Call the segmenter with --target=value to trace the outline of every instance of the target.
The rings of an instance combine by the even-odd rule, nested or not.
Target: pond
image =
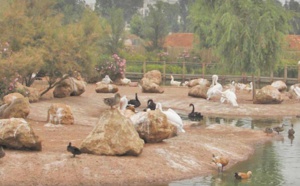
[[[296,172],[300,170],[300,139],[299,135],[300,127],[300,119],[290,117],[266,119],[257,119],[247,118],[233,119],[221,117],[210,118],[205,118],[206,125],[218,123],[228,125],[233,125],[238,127],[251,128],[255,130],[261,130],[267,127],[273,127],[278,126],[283,123],[285,124],[284,129],[286,129],[270,142],[257,146],[254,154],[247,161],[241,162],[229,169],[225,169],[224,173],[216,173],[208,176],[196,177],[192,179],[174,181],[164,185],[173,186],[187,186],[191,185],[195,186],[222,185],[256,185],[254,186],[270,185],[275,186],[300,185],[300,173]],[[236,180],[233,173],[241,171],[246,172],[250,169],[253,174],[252,178],[245,180]],[[293,139],[288,137],[288,131],[290,128],[292,122],[296,132]]]

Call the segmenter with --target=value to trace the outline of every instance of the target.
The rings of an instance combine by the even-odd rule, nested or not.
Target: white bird
[[[218,77],[217,75],[213,75],[212,78],[212,83],[210,87],[207,92],[207,100],[208,100],[213,96],[220,94],[220,91],[221,93],[223,88],[221,84],[216,81],[218,81]]]
[[[228,89],[222,92],[221,93],[221,97],[220,99],[221,103],[224,103],[225,101],[232,104],[232,105],[236,107],[238,106],[236,94],[230,89]]]
[[[110,79],[109,75],[105,75],[105,76],[101,81],[102,83],[107,84],[113,83],[114,82]]]
[[[156,109],[158,109],[164,113],[167,117],[168,121],[169,122],[173,125],[176,126],[178,131],[181,132],[185,132],[185,130],[183,128],[183,122],[181,118],[174,110],[170,108],[166,111],[164,111],[163,112],[161,103],[156,103]]]
[[[130,109],[127,109],[128,104],[128,100],[126,96],[124,96],[120,98],[120,104],[119,109],[120,111],[124,116],[129,117],[133,115],[134,114],[136,113]]]
[[[177,81],[175,81],[173,76],[171,74],[171,79],[170,84],[173,86],[180,86],[181,84],[181,82]]]
[[[120,79],[122,85],[127,85],[132,82],[131,81],[131,80],[127,78],[123,77],[125,78]]]

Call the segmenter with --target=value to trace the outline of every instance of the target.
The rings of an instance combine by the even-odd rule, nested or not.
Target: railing
[[[162,74],[163,84],[168,84],[170,79],[170,75],[173,75],[174,79],[184,82],[193,79],[200,78],[204,78],[210,80],[213,74],[219,74],[219,81],[224,84],[232,81],[246,83],[253,81],[251,74],[242,74],[242,73],[234,75],[222,75],[221,73],[222,69],[218,69],[217,64],[210,64],[190,62],[167,62],[163,61],[159,62],[143,61],[144,62],[131,61],[127,61],[126,68],[126,77],[133,80],[140,80],[146,72],[153,70],[159,70]],[[279,66],[276,71],[272,72],[266,72],[260,73],[254,77],[255,83],[272,83],[273,81],[280,80],[284,81],[287,85],[295,84],[300,82],[300,66],[295,65],[291,66],[286,65],[284,66]]]

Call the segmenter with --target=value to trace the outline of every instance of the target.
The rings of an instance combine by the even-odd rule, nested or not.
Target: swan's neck
[[[194,113],[194,105],[192,105],[192,112],[190,113]]]

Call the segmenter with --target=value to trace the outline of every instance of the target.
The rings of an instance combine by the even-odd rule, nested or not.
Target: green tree
[[[133,15],[131,20],[130,23],[130,31],[131,33],[136,35],[140,37],[140,38],[144,38],[143,31],[143,27],[144,23],[143,18],[138,12],[137,14]]]
[[[292,28],[293,28],[290,32],[290,34],[295,34],[299,35],[300,33],[300,6],[299,2],[298,2],[294,0],[290,0],[289,2],[286,1],[284,5],[285,8],[293,13],[293,19],[291,20]]]
[[[192,7],[190,17],[193,22],[195,30],[199,37],[202,43],[202,47],[214,49],[226,69],[231,72],[247,72],[254,73],[258,70],[271,71],[280,60],[282,52],[282,46],[289,29],[289,21],[291,17],[285,9],[272,0],[247,0],[243,1],[229,0],[204,0],[202,1],[196,1]]]

